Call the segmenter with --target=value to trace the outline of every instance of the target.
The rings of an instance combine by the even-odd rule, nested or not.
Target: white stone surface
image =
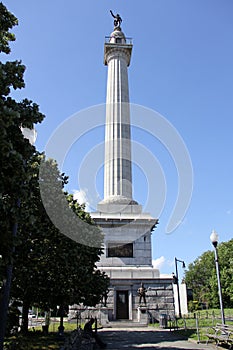
[[[141,306],[139,306],[138,309],[138,321],[140,324],[144,324],[146,325],[148,324],[148,320],[147,307]]]
[[[123,280],[125,279],[130,281],[132,279],[142,280],[147,279],[152,279],[159,278],[160,274],[159,270],[154,268],[150,266],[143,267],[143,266],[138,267],[134,266],[126,266],[118,267],[114,266],[116,267],[99,267],[100,271],[105,271],[108,276],[112,279],[119,279]]]
[[[116,216],[126,217],[127,215],[125,214],[130,214],[130,218],[132,213],[133,214],[137,214],[137,218],[142,213],[142,209],[141,205],[131,205],[129,200],[124,200],[124,198],[118,198],[119,196],[115,197],[114,196],[115,202],[112,197],[110,197],[105,201],[100,202],[97,206],[97,209],[101,216],[101,214],[105,216],[110,214],[116,214]],[[145,216],[145,214],[142,215]]]
[[[152,227],[156,225],[157,220],[156,219],[140,216],[126,216],[122,213],[122,217],[117,216],[107,217],[103,215],[99,216],[91,216],[94,218],[95,222],[101,229],[104,236],[104,251],[97,265],[98,267],[103,266],[122,266],[126,265],[143,266],[147,265],[152,266],[151,237],[151,233]],[[108,256],[108,249],[109,245],[113,244],[117,246],[121,246],[132,242],[133,248],[133,257],[112,257]]]
[[[101,229],[104,235],[104,253],[97,265],[99,266],[152,266],[151,243],[151,232],[157,222],[150,214],[142,212],[142,208],[132,197],[132,175],[131,152],[130,116],[129,99],[128,76],[127,68],[130,63],[132,45],[127,44],[124,34],[118,27],[110,36],[110,42],[104,44],[104,62],[108,67],[106,106],[105,147],[104,186],[104,199],[98,204],[96,213],[90,213],[95,222]],[[133,244],[133,256],[117,257],[112,257],[111,251],[107,248],[113,245],[121,246],[129,243]]]
[[[184,283],[180,283],[182,284],[179,284],[180,305],[181,310],[181,314],[184,315],[188,313],[188,309],[187,292],[187,285]],[[175,311],[176,315],[179,316],[179,311],[178,294],[178,289],[177,291],[178,285],[174,283],[173,288],[174,293]]]
[[[125,203],[128,199],[128,204],[132,199],[132,187],[131,152],[130,117],[129,99],[128,78],[127,66],[129,65],[132,47],[132,45],[126,45],[124,35],[120,30],[116,30],[111,35],[110,43],[105,43],[105,64],[108,65],[107,91],[106,104],[106,117],[105,140],[105,160],[104,183],[104,202],[107,203],[113,201],[120,203]]]

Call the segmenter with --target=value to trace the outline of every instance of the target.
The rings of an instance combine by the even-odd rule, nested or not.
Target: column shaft
[[[105,163],[104,186],[104,200],[107,201],[114,198],[123,197],[132,200],[132,180],[131,157],[131,146],[130,123],[129,92],[128,85],[127,56],[124,50],[116,48],[109,53],[107,62],[108,66],[107,92],[106,105],[106,119],[105,142]]]

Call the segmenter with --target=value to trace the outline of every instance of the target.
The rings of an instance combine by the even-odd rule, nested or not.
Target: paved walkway
[[[216,346],[212,344],[198,344],[189,341],[182,338],[175,332],[170,332],[169,330],[157,329],[151,327],[129,328],[124,329],[120,328],[112,328],[99,330],[98,333],[103,341],[107,343],[107,349],[118,350],[124,349],[131,350],[139,349],[150,350],[156,349],[171,350],[175,350],[179,349],[186,350],[194,350],[198,349],[203,350],[216,350]]]

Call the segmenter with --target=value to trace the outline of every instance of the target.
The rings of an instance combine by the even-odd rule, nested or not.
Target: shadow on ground
[[[184,349],[194,350],[199,349],[207,349],[211,350],[212,346],[211,345],[207,347],[204,345],[192,343],[187,341],[188,336],[190,333],[186,336],[178,332],[174,332],[163,330],[128,330],[116,329],[118,330],[110,329],[104,329],[99,333],[101,338],[107,345],[107,349],[117,350],[124,349],[145,349],[143,350],[162,349],[164,350],[169,349],[171,350]]]

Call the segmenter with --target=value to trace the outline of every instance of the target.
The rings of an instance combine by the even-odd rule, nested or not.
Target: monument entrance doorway
[[[128,291],[124,291],[126,290],[122,291],[117,291],[117,295],[116,316],[117,319],[129,319],[129,304]]]

